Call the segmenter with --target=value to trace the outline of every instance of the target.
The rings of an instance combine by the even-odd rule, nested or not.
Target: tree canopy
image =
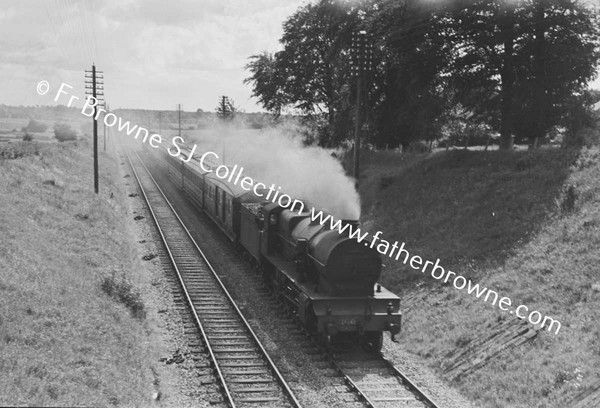
[[[296,110],[322,121],[320,144],[335,145],[350,137],[354,115],[356,82],[350,72],[351,33],[361,30],[368,32],[374,47],[373,57],[374,69],[365,77],[364,127],[368,142],[381,146],[408,146],[411,142],[436,140],[448,135],[448,129],[463,129],[457,124],[468,121],[468,128],[500,133],[500,148],[510,148],[513,138],[535,145],[554,128],[574,126],[573,116],[585,103],[584,93],[588,82],[594,78],[600,56],[599,13],[577,0],[457,0],[450,2],[419,0],[319,0],[301,7],[285,21],[280,41],[283,49],[273,54],[266,52],[251,56],[247,68],[251,75],[244,81],[253,86],[253,94],[265,109],[278,115],[287,109]]]

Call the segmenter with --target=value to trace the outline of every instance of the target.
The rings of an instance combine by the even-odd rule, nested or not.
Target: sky
[[[236,105],[249,112],[262,110],[251,96],[251,86],[242,83],[249,74],[244,68],[250,56],[265,51],[278,51],[283,21],[303,4],[303,0],[102,0],[0,0],[0,103],[15,105],[39,105],[54,104],[54,96],[62,82],[74,87],[68,93],[79,96],[84,94],[84,70],[90,70],[93,62],[104,74],[105,99],[111,108],[130,108],[174,110],[179,103],[185,111],[205,110],[214,112],[221,94],[233,99]],[[36,86],[43,79],[51,85],[47,94],[42,96],[37,93]],[[58,99],[65,105],[68,99]]]
[[[81,96],[84,92],[84,71],[94,63],[104,74],[105,99],[112,109],[127,108],[174,110],[179,103],[184,111],[214,111],[222,94],[231,97],[237,106],[248,112],[262,111],[255,98],[251,98],[251,85],[244,85],[243,80],[250,74],[244,69],[249,56],[265,51],[274,52],[279,50],[283,21],[306,1],[304,0],[100,0],[0,0],[0,103],[15,105],[38,105],[54,104],[53,98],[62,82],[74,87],[69,94]],[[36,86],[43,79],[50,85],[47,95],[37,94]],[[600,89],[600,77],[592,85]],[[57,102],[67,104],[66,98]]]

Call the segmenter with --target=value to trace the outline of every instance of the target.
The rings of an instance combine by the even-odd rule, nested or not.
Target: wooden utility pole
[[[106,125],[104,122],[103,131],[103,151],[106,152]]]
[[[228,119],[232,119],[234,115],[234,111],[233,102],[229,100],[229,97],[225,96],[221,96],[219,100],[219,104],[217,107],[217,113],[220,118],[224,120]]]
[[[178,135],[181,139],[181,104],[178,104]]]
[[[227,103],[228,97],[226,96],[222,96],[221,107],[222,113],[224,117],[227,117],[228,115],[228,110]]]
[[[93,148],[94,170],[94,190],[97,195],[99,191],[98,170],[98,133],[97,135],[98,128],[97,124],[98,108],[104,94],[103,91],[103,72],[97,71],[94,63],[91,71],[85,71],[86,85],[86,94],[90,95],[94,98],[93,127]]]
[[[355,178],[356,188],[358,188],[359,178],[359,166],[360,144],[361,123],[360,116],[361,112],[362,92],[364,76],[364,72],[371,70],[372,47],[365,31],[363,30],[352,34],[351,72],[353,76],[357,78],[356,89],[355,119],[354,140],[354,150],[353,177]]]

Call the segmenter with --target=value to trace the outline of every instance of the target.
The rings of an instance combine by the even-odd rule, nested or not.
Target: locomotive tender
[[[401,323],[400,298],[377,283],[382,268],[381,257],[377,251],[369,247],[367,240],[360,242],[311,219],[309,210],[300,213],[282,207],[276,203],[266,201],[253,192],[219,178],[194,157],[188,157],[194,152],[184,151],[180,156],[174,157],[165,153],[170,178],[177,187],[187,194],[197,208],[207,214],[229,239],[239,244],[260,268],[266,281],[280,298],[285,301],[306,328],[330,341],[337,335],[343,336],[356,335],[365,349],[380,350],[383,342],[382,331],[389,331],[393,339],[400,330]]]

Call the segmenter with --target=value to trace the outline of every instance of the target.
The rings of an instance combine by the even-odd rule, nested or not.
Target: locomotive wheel
[[[383,345],[383,332],[379,331],[371,331],[369,332],[365,332],[363,336],[361,336],[360,342],[363,349],[368,352],[379,352]]]

